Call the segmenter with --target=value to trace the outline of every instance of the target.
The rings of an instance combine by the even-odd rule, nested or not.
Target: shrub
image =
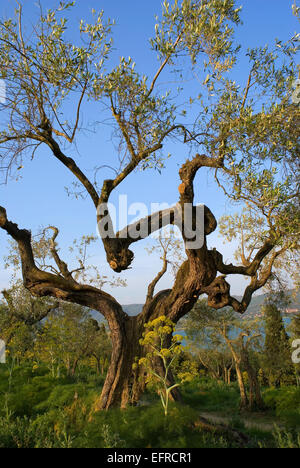
[[[263,397],[266,404],[269,407],[276,410],[276,415],[281,415],[290,410],[295,410],[300,409],[300,388],[289,386],[291,387],[282,387],[277,389],[273,388],[265,390],[263,393]]]

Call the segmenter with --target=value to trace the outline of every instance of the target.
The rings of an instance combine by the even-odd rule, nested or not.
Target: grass
[[[87,369],[81,369],[76,379],[63,376],[59,379],[53,379],[46,369],[41,368],[33,372],[30,367],[15,368],[10,380],[8,369],[0,365],[0,448],[7,447],[90,448],[141,448],[145,447],[158,448],[222,448],[239,447],[238,443],[229,434],[223,435],[205,431],[195,424],[201,413],[220,416],[225,418],[227,425],[248,435],[250,439],[248,447],[290,447],[299,445],[296,425],[287,426],[288,431],[279,427],[269,430],[262,430],[258,427],[246,427],[245,417],[255,421],[263,421],[267,418],[271,422],[280,419],[277,407],[283,412],[285,418],[299,414],[293,408],[293,401],[297,402],[298,392],[290,387],[286,390],[280,389],[265,392],[265,400],[269,402],[270,408],[269,412],[252,416],[238,414],[239,392],[235,383],[229,386],[206,378],[198,379],[183,386],[183,396],[184,404],[171,403],[168,417],[164,416],[158,397],[152,394],[145,394],[143,405],[122,410],[117,409],[96,413],[92,411],[94,400],[101,390],[104,378],[96,376]],[[286,402],[285,413],[283,402]]]
[[[239,393],[238,386],[234,383],[230,385],[226,385],[222,382],[217,382],[214,380],[203,377],[187,384],[183,388],[183,397],[187,404],[202,411],[217,411],[221,414],[226,415],[237,414],[239,409]]]
[[[300,388],[291,386],[289,387],[274,388],[266,389],[263,394],[265,402],[269,407],[273,409],[275,413],[284,423],[288,427],[292,429],[300,428]]]

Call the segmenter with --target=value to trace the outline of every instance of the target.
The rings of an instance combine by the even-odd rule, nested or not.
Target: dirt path
[[[252,429],[257,429],[268,432],[273,432],[275,423],[279,428],[283,426],[277,421],[263,421],[257,420],[253,420],[246,418],[242,416],[238,416],[245,426],[245,428]],[[218,424],[222,424],[229,425],[231,421],[230,417],[223,416],[217,413],[207,412],[201,412],[199,415],[213,423]]]

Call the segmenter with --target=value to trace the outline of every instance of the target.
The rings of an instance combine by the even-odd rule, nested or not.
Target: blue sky
[[[33,161],[27,159],[20,174],[22,178],[18,181],[10,180],[7,185],[0,185],[0,204],[6,207],[9,217],[23,227],[30,228],[34,234],[41,226],[56,225],[60,230],[62,252],[67,252],[66,247],[71,244],[72,240],[83,235],[96,232],[95,210],[90,200],[76,200],[67,196],[65,186],[70,187],[73,179],[66,169],[52,157],[46,149],[40,149]],[[150,50],[148,39],[153,35],[155,22],[154,16],[161,11],[161,2],[157,0],[109,0],[78,0],[70,18],[70,25],[75,27],[81,18],[87,17],[92,8],[104,10],[106,16],[116,20],[114,31],[114,57],[123,56],[131,56],[137,64],[137,70],[151,76],[156,72],[157,64],[155,54]],[[289,38],[297,31],[298,23],[291,13],[292,0],[244,0],[239,3],[243,6],[242,17],[244,24],[237,29],[237,40],[246,48],[271,43],[277,37],[284,40]],[[150,208],[150,203],[176,203],[178,196],[177,188],[179,184],[178,171],[181,164],[188,156],[184,147],[173,143],[168,145],[164,149],[165,154],[172,153],[172,158],[167,161],[166,168],[160,175],[154,171],[136,172],[119,186],[112,200],[116,200],[118,195],[127,194],[129,202],[145,202]],[[122,304],[144,302],[146,286],[160,267],[159,260],[149,256],[145,250],[145,246],[149,245],[149,241],[143,241],[133,248],[136,256],[132,269],[121,275],[128,280],[128,286],[112,292]],[[113,165],[116,155],[110,140],[109,128],[100,126],[96,133],[87,132],[77,139],[77,150],[71,152],[78,164],[92,178],[93,168],[96,163]],[[234,210],[204,171],[196,177],[195,186],[196,202],[208,204],[217,218]],[[111,275],[111,271],[106,265],[103,247],[99,239],[97,246],[93,247],[91,261],[99,266],[100,271],[107,275]],[[215,232],[209,239],[209,245],[215,246],[222,251],[226,260],[232,258],[233,245],[223,245],[221,238]],[[24,1],[25,20],[32,21],[38,11],[34,1]],[[244,83],[248,75],[247,60],[243,58],[236,72],[236,81]],[[14,0],[0,1],[0,14],[2,18],[9,16],[13,12]],[[234,294],[241,294],[246,282],[237,277],[232,280],[232,290]],[[0,288],[7,286],[9,279],[9,271],[5,270],[1,259]],[[7,236],[0,232],[0,259],[5,255],[7,247]],[[168,274],[161,283],[160,288],[168,287],[172,279]],[[102,119],[95,109],[89,117],[89,121]],[[57,2],[41,0],[43,7],[50,8]],[[104,169],[100,176],[106,178],[112,175]],[[162,75],[162,81],[168,77]],[[70,254],[66,253],[67,261]]]

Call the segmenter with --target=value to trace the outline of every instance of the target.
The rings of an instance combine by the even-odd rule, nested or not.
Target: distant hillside
[[[251,302],[245,314],[245,316],[249,316],[254,315],[260,312],[260,310],[265,301],[267,297],[267,294],[263,294],[256,296],[252,297],[252,298]],[[290,297],[290,304],[288,305],[288,309],[295,309],[300,310],[300,293],[298,293],[296,297],[293,297],[293,291],[289,291],[288,294]],[[241,297],[237,297],[237,299],[241,300]]]
[[[251,302],[245,314],[246,317],[252,316],[260,312],[261,307],[263,304],[267,296],[266,294],[261,294],[253,297]],[[134,316],[139,314],[142,310],[143,304],[130,304],[123,306],[124,311],[130,316]],[[289,294],[291,297],[291,302],[288,307],[290,309],[296,309],[300,310],[300,294],[299,292],[295,300],[292,296],[292,291],[290,291]],[[92,315],[96,320],[101,321],[101,314],[93,310]],[[235,296],[239,300],[241,300],[241,297]]]
[[[142,311],[143,305],[144,304],[128,304],[130,305],[125,305],[124,304],[123,309],[128,315],[133,316],[137,315]]]
[[[253,297],[251,302],[245,314],[246,316],[258,314],[268,294],[261,294]],[[131,304],[123,306],[123,308],[128,315],[132,316],[136,315],[142,311],[143,304]],[[295,300],[292,296],[292,291],[290,291],[289,294],[291,297],[291,302],[288,307],[288,308],[292,309],[296,309],[300,310],[300,294],[299,292]],[[237,299],[241,301],[242,297],[236,296]]]
[[[124,305],[122,306],[124,311],[130,316],[135,316],[139,314],[142,310],[143,304],[130,304],[128,305]],[[91,311],[91,316],[96,320],[99,322],[103,321],[103,317],[99,312],[95,311]]]

